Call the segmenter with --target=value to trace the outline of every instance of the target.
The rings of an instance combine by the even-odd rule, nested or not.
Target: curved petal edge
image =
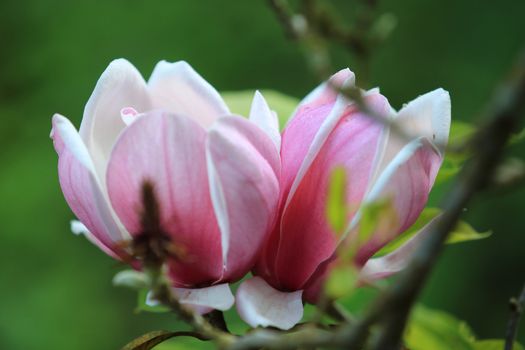
[[[256,327],[260,326],[265,327],[272,326],[284,330],[289,330],[300,321],[303,315],[304,309],[302,301],[302,290],[289,293],[287,292],[281,292],[268,285],[261,277],[255,277],[243,282],[239,287],[236,294],[236,307],[240,317],[252,327]]]

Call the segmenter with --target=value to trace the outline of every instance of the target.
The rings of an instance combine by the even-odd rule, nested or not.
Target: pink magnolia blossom
[[[358,247],[354,264],[361,269],[361,278],[366,281],[384,277],[402,269],[417,243],[428,231],[428,225],[413,239],[393,253],[381,258],[371,258],[378,250],[413,224],[423,209],[443,159],[444,148],[448,139],[450,123],[450,98],[446,91],[439,89],[418,97],[397,112],[389,105],[388,100],[375,89],[364,93],[365,102],[374,113],[395,122],[411,137],[407,140],[394,133],[388,125],[362,113],[357,106],[335,92],[331,85],[350,86],[354,84],[354,74],[347,69],[339,72],[331,78],[330,83],[322,85],[305,98],[284,130],[282,138],[279,217],[254,270],[255,277],[242,283],[238,290],[236,300],[238,312],[244,320],[252,326],[272,326],[288,330],[302,318],[304,301],[315,303],[330,263],[335,259],[335,251],[339,243],[356,232],[364,205],[387,198],[392,201],[397,218],[396,225],[373,232],[364,245]],[[345,167],[347,179],[346,198],[349,208],[347,229],[341,238],[337,236],[327,221],[326,214],[327,192],[331,171],[336,167]]]
[[[146,181],[153,185],[159,207],[160,225],[172,242],[184,252],[184,258],[168,260],[168,272],[180,301],[201,312],[231,308],[234,300],[227,283],[240,279],[253,267],[261,246],[275,219],[278,200],[279,156],[280,138],[276,116],[269,108],[261,94],[255,93],[249,120],[232,114],[218,92],[185,62],[168,63],[161,60],[157,65],[147,83],[134,66],[123,58],[112,62],[100,78],[86,106],[79,133],[69,120],[58,114],[53,117],[52,139],[59,158],[59,179],[66,201],[79,220],[72,225],[74,232],[80,232],[109,255],[117,259],[126,260],[128,253],[122,243],[141,233],[141,190]]]

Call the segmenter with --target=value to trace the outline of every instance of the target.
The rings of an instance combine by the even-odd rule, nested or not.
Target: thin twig
[[[298,40],[303,35],[298,30],[297,26],[293,23],[293,14],[286,0],[266,0],[269,6],[275,14],[278,20],[288,36],[292,39]]]
[[[525,307],[525,286],[524,286],[518,298],[512,298],[510,301],[511,315],[508,323],[505,340],[505,345],[504,350],[513,350],[517,335],[517,331],[520,319]]]
[[[176,255],[178,251],[172,244],[160,224],[159,209],[154,187],[149,181],[145,181],[142,187],[142,209],[141,218],[142,232],[134,238],[132,249],[137,258],[141,260],[144,273],[148,276],[153,299],[168,307],[185,322],[192,326],[193,330],[198,333],[203,337],[213,340],[221,348],[226,347],[235,340],[234,336],[220,329],[213,327],[204,317],[181,304],[173,294],[169,279],[165,275],[164,270],[165,260],[168,258],[174,259],[183,258]]]
[[[315,74],[320,80],[325,80],[332,72],[331,59],[327,45],[329,41],[337,42],[354,55],[363,71],[361,75],[363,82],[367,79],[373,41],[367,35],[372,27],[375,19],[374,14],[377,1],[365,1],[365,11],[361,15],[358,30],[349,30],[336,20],[333,15],[317,4],[316,0],[302,0],[302,13],[295,12],[286,0],[267,0],[270,8],[288,36],[303,46],[305,53],[305,58]]]

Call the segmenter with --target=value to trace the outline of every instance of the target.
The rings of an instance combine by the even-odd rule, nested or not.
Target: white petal
[[[81,222],[77,220],[72,220],[70,223],[70,227],[73,234],[78,235],[89,235],[91,234],[85,225]]]
[[[84,114],[79,132],[90,153],[103,186],[105,182],[105,171],[110,152],[119,134],[126,126],[122,120],[120,111],[126,107],[132,107],[136,110],[142,112],[151,109],[151,105],[145,81],[139,72],[131,63],[124,59],[118,59],[111,62],[99,79],[93,92],[85,107]]]
[[[162,108],[174,113],[178,113],[190,116],[204,127],[208,127],[216,118],[222,115],[230,114],[228,107],[218,92],[187,63],[183,61],[179,61],[174,63],[169,63],[165,61],[160,61],[156,66],[148,82],[149,89],[152,97],[155,108]]]
[[[214,310],[219,310],[224,311],[230,309],[233,305],[235,301],[234,297],[228,284],[226,283],[203,288],[197,288],[193,289],[185,288],[172,288],[172,292],[179,302],[200,314],[204,314]],[[150,306],[155,306],[160,305],[158,301],[152,298],[151,292],[149,292],[145,303]]]
[[[425,137],[434,144],[442,155],[448,140],[451,118],[451,103],[449,93],[443,89],[440,88],[420,96],[409,103],[399,111],[396,120],[407,133],[416,137]]]
[[[249,115],[249,119],[257,125],[268,135],[275,145],[278,151],[280,149],[281,141],[281,137],[279,129],[279,122],[276,114],[271,111],[267,103],[262,94],[258,91],[256,91],[254,96]]]
[[[417,233],[402,245],[394,251],[381,257],[369,259],[365,264],[360,272],[360,279],[366,282],[370,282],[390,276],[401,271],[407,267],[413,254],[427,236],[432,233],[436,223],[440,217],[440,216],[434,218]]]
[[[289,293],[279,291],[270,286],[261,277],[254,277],[241,283],[236,294],[236,304],[237,310],[241,318],[251,326],[256,327],[261,326],[266,327],[271,326],[286,330],[290,329],[300,321],[303,315],[302,290]]]
[[[436,149],[442,157],[448,140],[450,126],[451,110],[450,97],[447,91],[440,88],[419,97],[410,102],[399,112],[392,110],[392,121],[403,130],[404,135],[398,135],[394,131],[390,131],[386,137],[385,147],[377,164],[373,184],[386,168],[407,144],[415,139],[424,138],[428,141],[427,146]],[[438,163],[431,171],[433,178],[438,172],[440,163]],[[407,141],[406,136],[413,138]]]

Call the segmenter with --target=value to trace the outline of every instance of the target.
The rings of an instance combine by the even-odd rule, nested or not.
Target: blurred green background
[[[54,111],[67,115],[78,127],[84,106],[100,74],[113,58],[129,58],[147,78],[158,60],[186,60],[220,91],[262,88],[277,90],[300,98],[317,84],[307,68],[298,45],[286,40],[277,22],[262,0],[200,1],[123,0],[37,1],[1,0],[0,9],[0,349],[117,349],[134,337],[149,330],[174,327],[174,319],[168,315],[134,313],[136,293],[111,286],[111,277],[122,268],[85,240],[68,232],[72,217],[59,188],[56,168],[57,158],[49,139],[50,119]],[[381,9],[392,13],[398,18],[398,27],[373,58],[371,84],[379,87],[395,107],[431,89],[443,87],[451,92],[454,119],[473,121],[485,105],[495,84],[506,71],[525,40],[525,1],[503,0],[496,2],[472,0],[409,0],[396,2],[384,0]],[[467,321],[481,339],[503,337],[508,313],[507,299],[518,292],[525,279],[525,193],[523,189],[485,194],[466,210],[465,218],[480,230],[492,229],[494,233],[490,239],[448,247],[424,292],[423,302],[429,306],[446,310]],[[334,1],[341,17],[353,16],[353,1]],[[336,68],[354,65],[354,61],[340,49],[335,49]],[[517,157],[525,154],[522,144],[511,149]],[[444,193],[442,188],[436,188],[434,198]],[[525,340],[524,326],[519,339]]]

